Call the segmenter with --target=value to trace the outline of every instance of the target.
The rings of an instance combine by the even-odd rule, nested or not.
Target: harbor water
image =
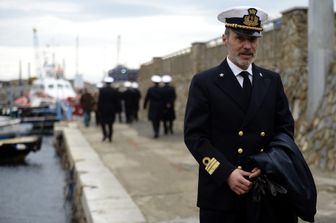
[[[45,136],[43,139],[41,150],[35,153],[31,152],[26,158],[25,163],[17,165],[6,165],[0,166],[0,195],[1,199],[0,206],[0,223],[66,223],[71,222],[71,208],[70,203],[66,199],[65,187],[66,185],[66,173],[56,152],[53,145],[53,136]]]

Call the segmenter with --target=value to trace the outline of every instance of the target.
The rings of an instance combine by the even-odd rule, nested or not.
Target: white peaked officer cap
[[[131,87],[131,82],[130,81],[126,81],[124,84],[125,87]]]
[[[161,77],[158,75],[154,75],[151,77],[151,81],[155,83],[160,83],[161,81]]]
[[[170,83],[172,81],[172,77],[169,75],[166,75],[162,76],[162,82],[166,83]]]
[[[97,88],[102,88],[103,86],[104,85],[100,82],[99,81],[96,85]]]
[[[229,28],[240,34],[256,37],[261,37],[263,29],[262,24],[267,20],[268,16],[266,12],[259,8],[250,6],[242,6],[240,7],[236,7],[227,9],[222,12],[217,16],[218,20],[224,23],[226,28]]]
[[[115,80],[113,78],[108,76],[109,77],[105,77],[104,80],[105,83],[111,83]]]
[[[133,87],[131,88],[138,88],[139,86],[140,85],[136,82],[133,82],[131,86]]]

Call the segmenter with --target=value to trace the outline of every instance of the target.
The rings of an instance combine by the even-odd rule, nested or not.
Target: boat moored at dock
[[[20,163],[24,161],[26,156],[31,152],[36,152],[40,150],[42,141],[42,137],[40,136],[21,136],[23,137],[18,137],[0,140],[0,164],[7,164]]]

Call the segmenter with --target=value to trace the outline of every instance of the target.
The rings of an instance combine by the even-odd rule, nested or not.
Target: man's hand
[[[255,167],[251,172],[250,177],[249,175],[249,179],[250,179],[260,176],[261,172],[261,170],[260,169]]]
[[[249,192],[252,187],[253,183],[247,179],[252,179],[259,176],[261,174],[261,170],[258,168],[254,168],[251,172],[243,171],[245,170],[235,169],[229,176],[227,182],[232,191],[234,191],[236,194],[241,195],[246,193]]]

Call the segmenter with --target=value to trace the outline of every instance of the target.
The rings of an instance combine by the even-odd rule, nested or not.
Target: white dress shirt
[[[248,76],[252,84],[252,74],[253,76],[252,69],[252,64],[248,65],[250,66],[245,70],[242,69],[236,65],[227,57],[227,61],[229,66],[233,73],[236,77],[241,87],[243,87],[243,82],[244,78],[240,75],[239,74],[243,71],[247,71],[250,75]]]

